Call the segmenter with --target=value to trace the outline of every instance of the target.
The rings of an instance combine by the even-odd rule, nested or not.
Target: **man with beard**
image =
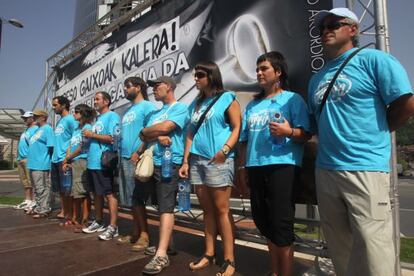
[[[57,218],[65,218],[70,223],[72,216],[72,201],[70,197],[71,187],[64,187],[62,182],[63,176],[62,163],[66,156],[66,152],[69,147],[71,138],[73,133],[78,127],[78,123],[69,112],[70,102],[66,97],[62,96],[53,97],[52,103],[52,107],[55,113],[61,117],[57,123],[54,131],[55,139],[55,144],[52,158],[51,173],[52,191],[60,194],[61,204],[61,210],[59,214],[57,214]]]
[[[118,243],[122,243],[135,242],[131,250],[138,251],[144,250],[149,244],[149,237],[145,204],[151,190],[150,183],[140,183],[140,185],[136,185],[134,176],[135,166],[141,153],[136,151],[140,149],[142,142],[139,138],[139,134],[141,130],[145,125],[149,118],[150,113],[155,110],[155,106],[148,101],[147,88],[145,81],[138,77],[129,77],[124,82],[124,91],[126,97],[132,104],[125,113],[122,119],[122,135],[121,150],[122,160],[121,175],[122,181],[120,187],[120,198],[121,204],[128,206],[132,206],[133,216],[133,231],[132,235],[123,236],[118,239]]]
[[[105,151],[113,151],[114,133],[120,125],[120,118],[118,114],[110,110],[111,98],[107,92],[100,91],[95,94],[94,101],[95,110],[100,113],[96,121],[91,130],[84,129],[82,135],[90,139],[89,153],[87,159],[87,165],[89,182],[94,195],[95,221],[87,227],[82,229],[82,232],[87,234],[106,231],[98,236],[100,240],[109,240],[118,236],[117,218],[118,208],[118,200],[116,196],[116,189],[114,183],[114,171],[112,170],[103,168],[101,162],[101,158]],[[103,218],[104,196],[108,202],[110,221],[108,227],[104,228]]]

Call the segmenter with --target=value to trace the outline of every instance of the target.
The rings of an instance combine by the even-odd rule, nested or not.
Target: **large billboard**
[[[291,90],[296,91],[306,97],[307,83],[313,72],[318,71],[324,64],[318,31],[313,22],[315,14],[322,9],[330,9],[332,5],[331,0],[297,0],[293,1],[279,0],[228,0],[224,1],[214,0],[170,0],[158,5],[146,14],[118,30],[95,47],[64,66],[58,69],[57,95],[66,95],[71,101],[73,106],[79,103],[86,103],[92,105],[93,94],[98,91],[107,91],[111,96],[113,101],[112,108],[121,112],[127,101],[124,97],[123,86],[124,79],[130,76],[139,76],[146,80],[155,78],[161,75],[173,76],[177,81],[176,98],[189,104],[199,92],[195,89],[193,77],[193,68],[198,61],[211,60],[219,64],[226,89],[238,92],[257,92],[255,66],[255,62],[258,56],[266,51],[277,50],[285,55],[289,68],[289,78]]]

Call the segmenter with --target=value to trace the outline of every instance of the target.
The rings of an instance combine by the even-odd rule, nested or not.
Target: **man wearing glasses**
[[[403,124],[414,112],[414,99],[411,86],[406,72],[399,62],[389,54],[374,49],[364,49],[351,59],[337,79],[322,110],[320,108],[323,96],[335,73],[347,57],[357,49],[359,29],[357,15],[345,8],[336,8],[329,11],[322,11],[315,16],[314,22],[319,28],[327,64],[313,76],[309,84],[308,104],[317,124],[319,143],[318,154],[316,162],[316,180],[319,210],[323,229],[337,275],[394,275],[395,256],[392,235],[392,222],[389,193],[390,182],[389,165],[391,148],[390,133]]]

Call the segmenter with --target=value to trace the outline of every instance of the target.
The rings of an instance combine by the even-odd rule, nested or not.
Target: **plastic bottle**
[[[120,144],[121,136],[121,129],[118,123],[114,126],[113,133],[113,150],[115,151],[119,151],[121,143]]]
[[[272,100],[271,103],[268,108],[269,118],[269,122],[273,122],[282,123],[284,122],[284,119],[283,114],[281,110],[281,105],[274,100]],[[279,149],[285,145],[286,141],[286,137],[281,137],[271,136],[272,138],[272,142],[273,144],[272,149]]]
[[[172,154],[171,150],[169,146],[167,146],[164,148],[163,157],[162,155],[161,173],[161,177],[163,181],[168,182],[171,180],[172,171],[171,173],[172,165]]]
[[[63,170],[62,184],[63,188],[67,191],[69,191],[71,190],[72,182],[72,169],[68,167],[64,172]]]
[[[178,210],[181,211],[186,211],[190,210],[191,206],[190,194],[191,192],[191,186],[188,180],[186,179],[180,179],[179,183],[178,184]]]
[[[88,137],[84,136],[82,136],[81,147],[81,152],[82,154],[90,152],[89,151],[89,147],[90,139]]]

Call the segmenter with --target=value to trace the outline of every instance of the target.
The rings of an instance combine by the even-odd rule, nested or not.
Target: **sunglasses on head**
[[[334,21],[324,25],[320,25],[319,28],[320,33],[322,34],[325,29],[325,28],[329,30],[330,31],[336,30],[344,26],[351,26],[352,24],[345,22]]]
[[[207,77],[207,73],[203,71],[198,71],[194,73],[194,75],[197,79],[201,79],[202,78]]]

